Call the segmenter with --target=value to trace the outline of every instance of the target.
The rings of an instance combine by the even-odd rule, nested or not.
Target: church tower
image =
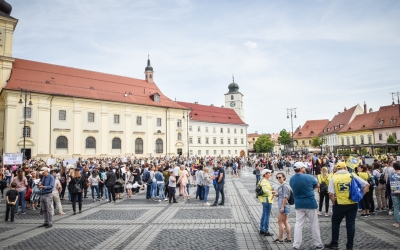
[[[234,109],[235,111],[242,120],[243,121],[244,121],[244,117],[243,98],[243,94],[239,92],[239,88],[238,84],[234,82],[234,77],[232,77],[233,79],[232,83],[228,86],[229,91],[225,95],[225,107],[228,107]]]
[[[148,55],[147,67],[146,65],[145,72],[145,77],[147,82],[150,83],[154,83],[153,79],[154,75],[153,67],[150,64],[150,60]]]
[[[1,82],[0,87],[0,91],[7,85],[7,81],[10,77],[12,66],[14,59],[12,56],[13,34],[18,21],[18,20],[10,16],[12,8],[10,4],[3,0],[0,0],[0,80]]]

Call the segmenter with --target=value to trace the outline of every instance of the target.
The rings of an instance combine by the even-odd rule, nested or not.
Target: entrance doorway
[[[180,157],[182,154],[182,148],[178,148],[177,151],[177,153]]]
[[[26,148],[25,151],[25,155],[27,160],[29,160],[31,157],[31,149]],[[21,149],[21,153],[23,153],[24,149]]]

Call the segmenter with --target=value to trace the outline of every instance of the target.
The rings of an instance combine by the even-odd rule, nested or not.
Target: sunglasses
[[[275,178],[280,179],[283,177],[280,176]]]

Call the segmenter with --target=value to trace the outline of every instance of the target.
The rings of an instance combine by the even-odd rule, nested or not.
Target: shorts
[[[290,213],[290,208],[286,208],[285,206],[284,210],[284,214],[287,215],[291,214]],[[278,209],[278,213],[280,213],[280,209]]]

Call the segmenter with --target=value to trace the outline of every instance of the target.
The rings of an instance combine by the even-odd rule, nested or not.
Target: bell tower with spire
[[[148,83],[154,83],[153,79],[154,75],[153,67],[152,67],[150,63],[149,54],[148,56],[147,65],[145,69],[145,78]]]
[[[234,77],[232,74],[232,82],[228,87],[229,91],[225,95],[225,107],[234,109],[235,111],[242,120],[243,121],[244,121],[244,117],[243,98],[243,94],[239,92],[239,88],[238,84],[234,82]]]

